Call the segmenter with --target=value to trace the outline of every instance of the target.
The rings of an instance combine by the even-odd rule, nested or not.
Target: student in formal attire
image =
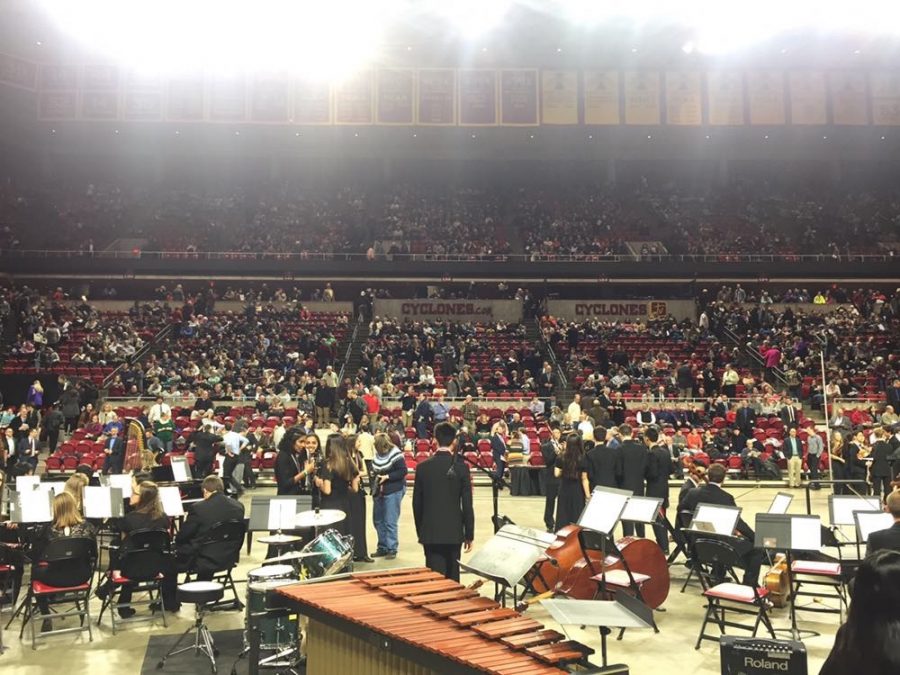
[[[351,511],[350,499],[359,489],[360,479],[359,472],[347,448],[345,439],[338,434],[330,434],[326,441],[325,454],[327,458],[321,471],[315,476],[314,483],[321,493],[320,509],[335,509],[343,512],[347,516],[332,527],[344,535],[352,534]]]
[[[864,673],[868,675],[896,675],[900,670],[900,651],[898,644],[900,629],[900,551],[881,550],[865,559],[857,570],[853,586],[847,621],[838,630],[833,648],[820,671],[820,675],[845,675],[849,673]]]
[[[867,466],[863,459],[868,456],[869,450],[865,442],[865,434],[862,430],[858,430],[852,439],[845,444],[843,450],[843,456],[845,463],[846,478],[860,482],[849,485],[854,489],[861,494],[867,493],[867,486],[866,482],[867,472]]]
[[[874,494],[880,497],[883,493],[886,499],[891,490],[892,472],[889,457],[892,453],[892,448],[887,440],[888,432],[881,428],[876,428],[874,432],[875,441],[872,446],[871,454],[872,460],[869,471]]]
[[[371,557],[383,557],[389,561],[396,558],[399,545],[398,538],[398,524],[402,502],[405,494],[407,470],[404,455],[387,434],[380,433],[375,436],[375,455],[372,465],[372,472],[373,520],[378,539],[377,547]]]
[[[103,441],[105,457],[103,468],[103,473],[106,475],[113,473],[117,474],[122,473],[124,460],[125,446],[125,439],[120,437],[118,427],[114,426],[110,428],[109,437]]]
[[[678,498],[676,520],[676,528],[683,527],[687,525],[690,519],[687,515],[686,499],[691,490],[705,484],[707,479],[706,474],[706,468],[701,465],[695,464],[692,470],[688,472],[688,476],[680,488]]]
[[[617,428],[622,439],[620,450],[622,458],[621,489],[627,490],[637,496],[644,496],[644,484],[648,462],[648,454],[646,446],[642,443],[634,440],[632,427],[626,423]],[[636,535],[641,538],[645,536],[644,523],[622,522],[624,536]]]
[[[199,430],[192,433],[190,439],[195,455],[194,476],[201,479],[211,474],[216,454],[215,445],[222,441],[222,436],[214,432],[211,424],[204,423]]]
[[[497,478],[503,479],[505,471],[508,454],[508,448],[506,440],[507,428],[503,421],[498,421],[492,427],[490,440],[492,456],[494,465],[493,475]]]
[[[292,429],[284,434],[280,444],[274,467],[277,489],[276,495],[298,495],[306,491],[305,488],[308,482],[308,477],[314,474],[316,464],[307,457],[307,437],[298,429]]]
[[[367,495],[365,487],[369,482],[369,475],[368,466],[360,448],[361,434],[345,438],[345,442],[350,458],[358,477],[358,487],[356,491],[351,493],[349,501],[350,507],[349,517],[354,544],[354,562],[374,562],[373,558],[368,554],[367,533]]]
[[[561,454],[557,456],[554,468],[554,475],[559,481],[556,517],[556,530],[577,522],[590,496],[590,486],[588,476],[588,467],[585,459],[584,442],[579,433],[571,433],[566,436],[565,447]]]
[[[684,509],[693,514],[698,504],[708,504],[734,507],[736,504],[733,496],[724,490],[722,486],[727,472],[726,468],[719,464],[715,464],[707,470],[708,483],[693,489],[689,492],[684,501]],[[743,519],[739,518],[736,525],[736,531],[739,537],[729,539],[727,543],[733,546],[741,557],[744,571],[743,584],[756,587],[758,585],[760,569],[765,556],[764,550],[754,548],[755,532]]]
[[[669,491],[668,480],[673,468],[672,459],[672,452],[661,438],[658,428],[649,426],[644,432],[644,440],[649,449],[647,461],[647,470],[646,477],[647,483],[646,496],[651,497],[662,498],[661,509],[661,517],[665,518],[669,503]],[[653,525],[654,533],[657,542],[664,553],[668,554],[668,531],[663,524],[658,523]]]
[[[890,528],[883,530],[870,533],[867,542],[867,556],[879,550],[886,549],[900,552],[900,488],[890,493],[886,500],[884,510],[892,515],[894,519],[894,524]]]
[[[558,426],[554,426],[548,439],[541,444],[541,453],[544,463],[545,487],[546,491],[545,498],[544,523],[548,532],[555,532],[555,514],[559,483],[554,471],[557,458],[561,451],[561,431]]]
[[[28,430],[26,435],[19,439],[17,446],[17,454],[19,462],[26,462],[30,464],[33,470],[37,470],[39,450],[39,428],[33,427]]]
[[[798,436],[796,426],[789,427],[789,435],[784,441],[782,448],[784,454],[787,462],[788,476],[788,487],[801,488],[802,478],[802,462],[803,452],[802,441]]]
[[[472,488],[469,468],[455,453],[457,438],[456,430],[452,424],[443,423],[435,426],[434,435],[438,448],[433,456],[417,465],[413,493],[413,513],[418,539],[424,550],[426,566],[450,579],[459,581],[459,561],[462,546],[467,553],[471,550],[474,533],[474,514],[472,502]]]
[[[817,490],[822,489],[818,482],[822,454],[824,450],[824,441],[814,429],[810,429],[810,432],[807,437],[807,463],[809,471],[810,483],[810,489]]]
[[[843,480],[849,477],[844,456],[844,451],[845,441],[843,433],[839,430],[831,431],[831,443],[829,453],[829,458],[833,480]],[[834,484],[834,494],[850,494],[849,490],[842,484]]]

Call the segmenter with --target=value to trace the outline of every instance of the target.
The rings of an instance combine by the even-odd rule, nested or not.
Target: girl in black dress
[[[590,495],[590,489],[583,441],[579,433],[570,433],[566,438],[565,449],[557,456],[554,470],[554,474],[560,481],[558,494],[556,527],[557,531],[566,526],[577,522]]]
[[[344,512],[346,516],[343,520],[335,524],[333,529],[344,535],[353,534],[350,520],[351,508],[351,496],[358,491],[360,479],[359,474],[350,456],[344,438],[337,434],[333,434],[328,437],[326,444],[326,453],[327,458],[324,466],[315,479],[315,483],[321,494],[320,509],[336,509]]]

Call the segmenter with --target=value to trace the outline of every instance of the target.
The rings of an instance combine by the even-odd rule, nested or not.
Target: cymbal
[[[338,523],[346,518],[346,512],[335,509],[325,509],[316,511],[314,510],[300,512],[296,516],[295,523],[295,527],[321,527]]]
[[[294,535],[284,534],[275,534],[259,538],[258,541],[263,544],[284,544],[295,543],[301,541],[302,537]]]
[[[320,555],[320,553],[311,551],[307,552],[295,551],[271,558],[267,558],[264,563],[288,562],[314,556]]]

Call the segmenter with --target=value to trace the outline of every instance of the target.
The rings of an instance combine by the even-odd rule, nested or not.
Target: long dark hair
[[[134,510],[140,512],[148,514],[151,518],[156,519],[163,517],[165,515],[159,494],[159,490],[157,484],[151,481],[143,481],[138,487],[138,502]]]
[[[327,467],[337,476],[349,482],[356,476],[357,471],[351,459],[345,439],[339,434],[330,434],[326,442]]]
[[[584,456],[584,444],[581,436],[576,433],[570,433],[566,438],[565,446],[562,457],[563,460],[562,473],[563,478],[578,479],[580,472],[579,466]]]

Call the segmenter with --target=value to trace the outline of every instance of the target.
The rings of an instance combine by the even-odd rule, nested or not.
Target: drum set
[[[270,668],[290,668],[298,662],[301,632],[299,617],[283,609],[271,607],[271,594],[279,587],[302,580],[332,575],[344,570],[351,563],[354,542],[351,535],[343,535],[332,529],[318,530],[342,521],[347,515],[341,510],[317,510],[297,513],[296,528],[313,528],[315,537],[299,551],[289,551],[267,559],[262,566],[248,572],[244,638],[244,652],[250,651],[251,631],[256,630],[259,636],[259,652],[272,652],[259,660],[259,666]],[[274,546],[278,552],[303,540],[299,535],[279,533],[258,539],[260,543]]]

